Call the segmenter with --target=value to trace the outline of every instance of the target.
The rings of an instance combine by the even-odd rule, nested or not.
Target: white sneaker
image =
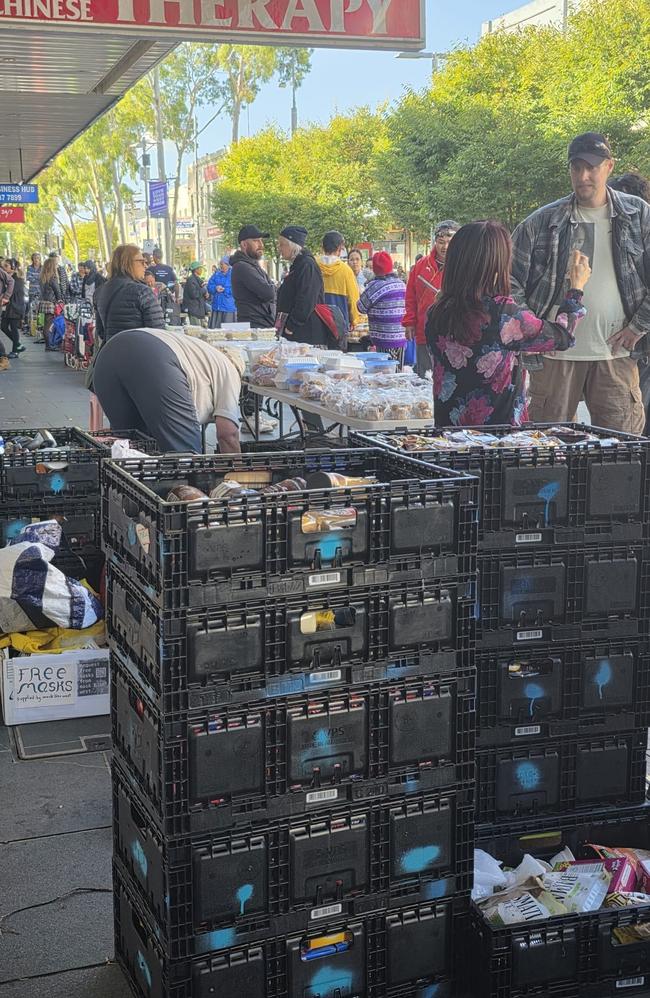
[[[274,432],[278,424],[277,420],[262,413],[260,413],[259,420],[259,432],[265,434]]]

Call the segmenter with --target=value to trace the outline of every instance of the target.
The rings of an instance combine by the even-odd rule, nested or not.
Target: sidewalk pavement
[[[44,346],[36,344],[28,335],[21,340],[27,349],[16,359],[10,361],[11,369],[0,373],[0,435],[4,429],[77,426],[87,429],[89,417],[89,394],[84,384],[84,374],[65,367],[63,353],[45,353]]]

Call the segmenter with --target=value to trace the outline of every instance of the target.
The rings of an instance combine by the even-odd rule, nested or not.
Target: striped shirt
[[[377,277],[368,284],[361,296],[358,305],[359,311],[368,315],[370,337],[374,344],[383,349],[399,349],[405,345],[405,333],[402,322],[405,312],[405,300],[406,286],[394,273],[383,277]]]

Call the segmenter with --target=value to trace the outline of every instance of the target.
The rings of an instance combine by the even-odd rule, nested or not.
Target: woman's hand
[[[590,277],[592,272],[589,262],[589,258],[578,250],[573,250],[569,271],[569,281],[570,287],[579,290],[583,290]]]

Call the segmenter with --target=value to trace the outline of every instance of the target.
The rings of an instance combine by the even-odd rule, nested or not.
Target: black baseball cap
[[[575,137],[570,144],[568,150],[568,158],[569,164],[575,159],[581,159],[593,166],[597,166],[606,159],[614,159],[607,139],[603,134],[595,132],[586,132]]]
[[[238,243],[250,239],[266,239],[270,237],[270,234],[261,232],[257,226],[253,225],[246,225],[241,228],[238,235]]]

